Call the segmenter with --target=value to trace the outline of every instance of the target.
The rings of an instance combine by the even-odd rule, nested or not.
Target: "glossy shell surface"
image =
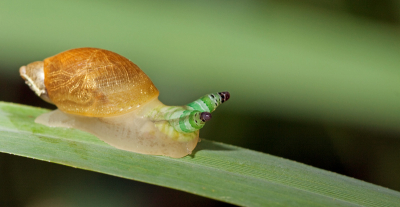
[[[79,48],[66,51],[51,57],[44,60],[44,81],[48,95],[52,102],[62,111],[67,113],[93,117],[103,117],[114,116],[124,114],[134,110],[159,96],[159,92],[147,75],[136,65],[123,56],[110,51],[94,48]]]

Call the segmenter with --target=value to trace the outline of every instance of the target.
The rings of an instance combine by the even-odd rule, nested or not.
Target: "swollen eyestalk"
[[[208,120],[209,121],[212,117],[211,113],[221,104],[227,101],[230,97],[230,92],[219,92],[215,93],[208,94],[200,98],[195,101],[190,103],[185,106],[164,106],[156,109],[150,113],[149,113],[147,117],[154,121],[167,121],[175,130],[179,132],[190,133],[195,132],[202,128]],[[163,128],[167,128],[164,125]]]

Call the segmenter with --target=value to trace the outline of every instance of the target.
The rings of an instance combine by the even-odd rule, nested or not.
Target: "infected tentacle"
[[[226,101],[230,98],[230,93],[228,92],[217,92],[219,93],[214,93],[208,94],[200,98],[193,102],[186,105],[187,108],[193,110],[197,110],[203,112],[213,112],[218,106]]]
[[[229,92],[220,92],[218,93],[213,93],[206,95],[195,101],[185,106],[164,106],[156,108],[146,115],[151,120],[155,122],[163,122],[167,121],[172,128],[178,132],[186,133],[190,133],[195,132],[202,128],[208,120],[209,121],[212,117],[211,112],[213,112],[218,106],[226,101],[230,98]],[[170,129],[163,123],[162,131],[170,133]]]
[[[211,114],[207,112],[202,112],[195,110],[192,111],[186,110],[181,114],[182,115],[178,118],[167,120],[176,131],[181,132],[188,133],[196,131],[202,128],[205,124],[205,123],[211,119]]]

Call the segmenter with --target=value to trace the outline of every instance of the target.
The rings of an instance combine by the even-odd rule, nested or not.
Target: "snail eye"
[[[212,117],[211,113],[207,112],[202,112],[200,115],[200,119],[204,122],[205,122],[209,121]]]

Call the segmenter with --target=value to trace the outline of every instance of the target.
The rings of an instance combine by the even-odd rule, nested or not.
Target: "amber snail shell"
[[[50,100],[62,111],[67,113],[95,117],[104,117],[124,114],[137,108],[153,99],[158,97],[159,92],[150,79],[139,67],[124,57],[116,53],[107,50],[94,48],[79,48],[66,51],[45,59],[43,68],[44,72],[44,83]]]

